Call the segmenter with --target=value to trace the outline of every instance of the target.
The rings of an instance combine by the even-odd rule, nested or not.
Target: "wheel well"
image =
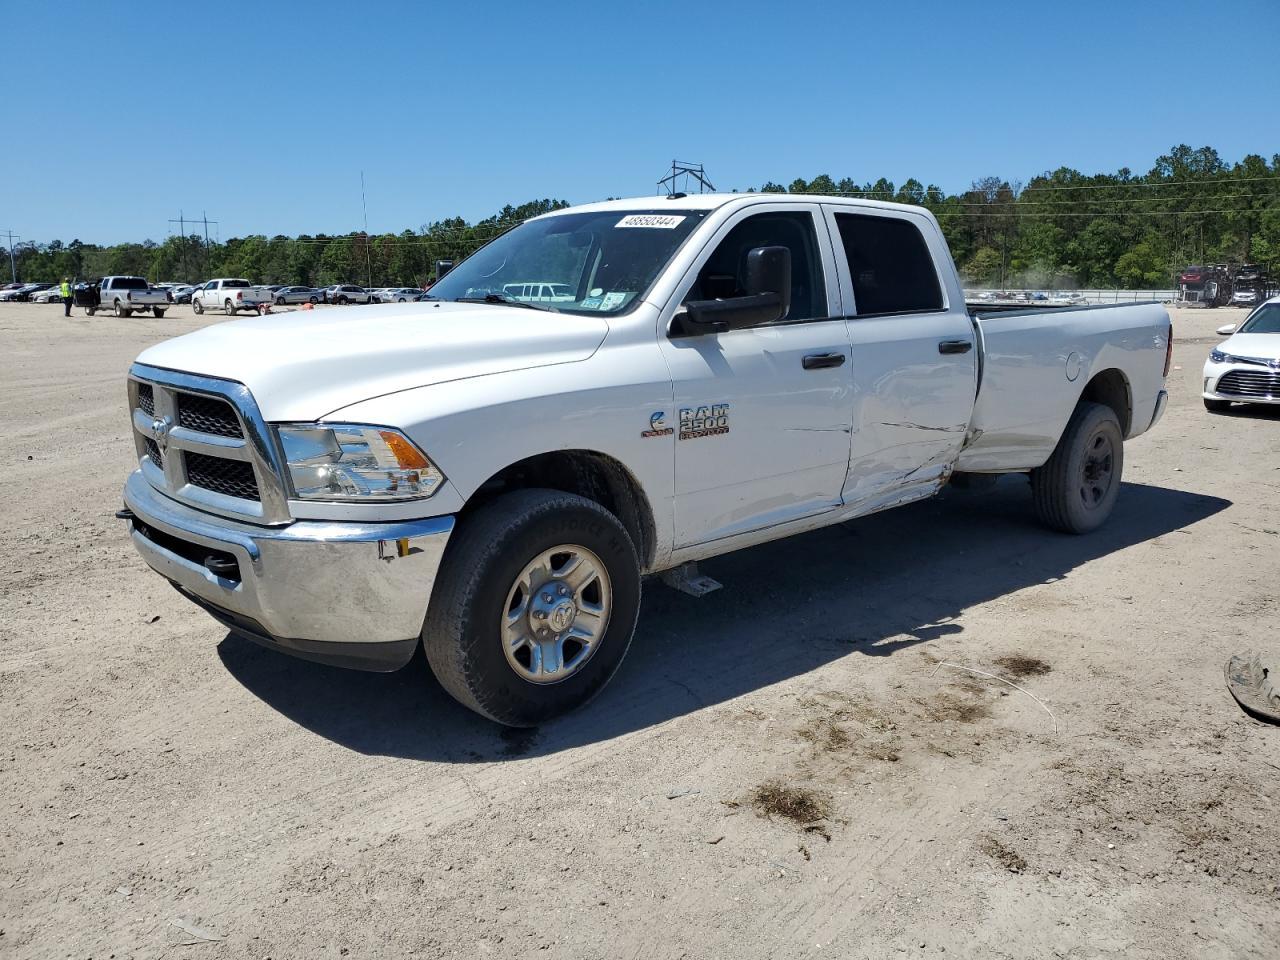
[[[1130,432],[1132,420],[1132,402],[1129,384],[1124,374],[1118,369],[1110,368],[1095,375],[1084,388],[1079,400],[1099,403],[1109,407],[1114,411],[1120,423],[1123,436],[1127,437]]]
[[[484,482],[469,499],[461,512],[462,517],[507,491],[528,488],[547,488],[576,494],[599,504],[617,517],[633,540],[642,568],[647,568],[653,561],[655,546],[655,527],[651,509],[643,492],[631,472],[615,458],[591,451],[571,450],[540,454],[507,466]]]

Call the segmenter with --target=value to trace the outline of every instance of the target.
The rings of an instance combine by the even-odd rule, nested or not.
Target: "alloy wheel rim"
[[[1089,509],[1097,509],[1105,499],[1111,488],[1114,481],[1114,469],[1115,451],[1110,437],[1105,432],[1098,432],[1093,435],[1087,445],[1080,473],[1079,493],[1084,506]]]
[[[509,590],[500,617],[502,643],[508,664],[523,679],[540,684],[558,683],[578,673],[596,652],[608,627],[612,604],[611,582],[606,567],[595,553],[579,545],[565,544],[546,549],[524,567]]]

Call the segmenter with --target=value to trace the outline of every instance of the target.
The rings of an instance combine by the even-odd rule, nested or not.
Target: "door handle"
[[[945,340],[938,343],[938,352],[941,354],[963,354],[969,352],[972,348],[972,342],[969,340]]]
[[[803,358],[802,365],[805,370],[840,367],[846,362],[846,354],[833,352],[829,353],[808,355]]]

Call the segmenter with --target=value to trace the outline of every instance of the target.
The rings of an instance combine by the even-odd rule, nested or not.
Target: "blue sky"
[[[1280,152],[1280,2],[936,2],[756,3],[369,2],[69,3],[10,0],[0,6],[8,106],[0,165],[0,224],[29,240],[163,240],[179,212],[218,219],[217,234],[348,232],[361,226],[360,172],[365,171],[369,229],[396,231],[448,216],[484,217],[507,203],[552,196],[579,203],[604,197],[651,194],[672,157],[704,163],[717,188],[731,189],[818,175],[921,180],[954,191],[987,174],[1020,180],[1062,164],[1086,171],[1145,170],[1176,142],[1215,146],[1226,159]]]

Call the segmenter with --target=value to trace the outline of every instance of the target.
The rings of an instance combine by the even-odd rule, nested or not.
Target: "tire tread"
[[[495,722],[515,725],[491,696],[487,697],[479,678],[468,671],[468,639],[475,636],[468,621],[483,580],[474,574],[476,570],[486,569],[501,555],[512,532],[544,516],[571,510],[586,510],[606,521],[623,537],[634,559],[635,546],[617,518],[599,504],[577,495],[549,489],[531,488],[513,491],[480,508],[456,527],[434,586],[423,629],[423,647],[431,669],[444,689],[462,704]],[[634,633],[634,621],[629,626],[620,665]]]
[[[1032,471],[1031,483],[1034,508],[1040,521],[1051,528],[1064,533],[1078,534],[1087,531],[1081,528],[1071,515],[1068,505],[1070,490],[1075,478],[1069,475],[1068,464],[1080,435],[1090,421],[1103,414],[1115,421],[1119,430],[1118,419],[1109,407],[1095,402],[1081,401],[1074,410],[1050,458],[1040,467]]]

